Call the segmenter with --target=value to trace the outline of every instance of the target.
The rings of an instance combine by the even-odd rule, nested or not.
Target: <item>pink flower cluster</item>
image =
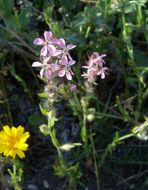
[[[86,63],[87,65],[86,66],[82,66],[82,67],[87,69],[85,73],[82,76],[87,79],[88,82],[96,84],[95,83],[95,79],[96,81],[97,76],[100,76],[102,80],[103,79],[105,78],[105,74],[107,74],[107,72],[105,72],[109,69],[106,67],[104,67],[105,61],[102,59],[106,56],[105,54],[99,55],[99,53],[95,52],[91,54],[88,61]]]
[[[32,42],[36,45],[39,46],[43,46],[40,52],[41,62],[39,62],[37,61],[32,64],[33,67],[41,67],[40,74],[41,77],[45,76],[44,77],[51,81],[53,77],[57,76],[62,77],[67,76],[65,77],[69,80],[72,80],[72,75],[74,75],[73,71],[71,70],[71,66],[76,63],[75,62],[70,55],[69,51],[77,46],[72,44],[66,45],[66,43],[64,39],[62,38],[54,38],[52,32],[50,31],[45,31],[44,34],[44,39],[38,38],[37,38]]]

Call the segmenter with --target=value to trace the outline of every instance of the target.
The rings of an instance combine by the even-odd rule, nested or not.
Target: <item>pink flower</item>
[[[76,45],[71,45],[73,44],[66,45],[66,43],[64,39],[62,38],[58,38],[60,39],[55,39],[54,42],[56,44],[59,46],[61,46],[59,47],[63,49],[58,51],[61,51],[62,55],[62,57],[68,56],[69,59],[72,59],[69,53],[70,50],[76,47]]]
[[[102,80],[103,79],[105,78],[105,74],[107,74],[107,72],[105,72],[109,69],[108,68],[103,66],[105,64],[105,60],[104,62],[103,57],[107,56],[104,54],[100,55],[96,52],[94,52],[89,58],[89,59],[86,64],[88,65],[82,67],[87,69],[86,71],[82,76],[88,80],[88,82],[96,84],[95,83],[96,77],[99,76],[100,76]]]
[[[36,61],[37,62],[33,62],[32,67],[41,67],[40,74],[41,77],[43,77],[44,72],[46,65],[45,59],[43,59],[43,63]]]
[[[38,62],[34,62],[32,65],[32,67],[41,67],[40,74],[41,77],[45,76],[45,78],[50,79],[51,79],[52,75],[55,71],[59,70],[59,66],[57,64],[53,64],[51,59],[49,57],[45,57],[44,56],[43,61],[42,63],[37,61]]]
[[[99,55],[99,53],[96,52],[92,53],[92,54],[89,59],[89,60],[91,63],[95,63],[101,65],[105,64],[105,61],[102,59],[107,55],[105,54]]]
[[[71,65],[75,64],[75,62],[71,57],[69,53],[69,49],[70,50],[76,47],[76,46],[71,44],[67,45],[66,44],[64,39],[62,38],[58,38],[60,39],[53,38],[53,36],[52,32],[48,31],[45,31],[44,34],[44,39],[38,38],[35,39],[33,43],[36,45],[40,46],[41,45],[43,46],[40,52],[42,60],[41,62],[35,62],[31,65],[34,67],[41,67],[40,74],[41,77],[44,77],[43,76],[48,79],[53,80],[53,78],[57,76],[62,77],[67,76],[65,77],[69,80],[72,80],[72,75],[74,75],[74,74],[71,69]]]
[[[90,83],[94,83],[95,80],[97,75],[98,69],[96,68],[88,68],[86,74],[85,72],[82,76],[87,79]]]
[[[42,45],[43,45],[43,47],[40,52],[41,56],[47,56],[48,52],[49,54],[49,56],[55,56],[59,55],[60,52],[58,52],[53,44],[54,41],[53,36],[51,31],[47,32],[49,31],[45,31],[44,34],[44,40],[40,38],[36,38],[33,42],[34,44],[39,46]]]
[[[70,90],[71,92],[75,92],[77,87],[75,84],[71,84],[70,86]]]
[[[71,69],[71,65],[75,64],[75,61],[71,59],[71,60],[68,61],[67,57],[65,56],[66,57],[61,57],[63,58],[59,61],[60,71],[58,73],[59,78],[60,77],[64,77],[66,74],[66,78],[69,80],[72,80],[72,75],[74,75],[74,74]]]
[[[104,79],[106,74],[108,73],[106,71],[109,69],[106,67],[100,67],[102,68],[98,69],[97,76],[99,76],[100,74],[102,80],[103,79]]]

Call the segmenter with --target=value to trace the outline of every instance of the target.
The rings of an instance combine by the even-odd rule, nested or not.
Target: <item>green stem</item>
[[[18,173],[17,174],[16,161],[15,159],[12,160],[13,165],[13,169],[12,173],[9,169],[8,172],[10,173],[13,186],[14,186],[14,190],[22,190],[22,189],[19,183],[20,179],[20,177]]]
[[[55,130],[51,128],[50,123],[50,119],[48,119],[48,125],[50,132],[49,130],[49,134],[51,138],[53,146],[56,148],[58,155],[58,156],[61,166],[65,168],[66,166],[65,167],[65,162],[61,151],[59,147],[60,147],[59,144],[58,139],[56,137],[56,133],[55,135],[56,131]]]
[[[97,190],[100,190],[100,185],[99,174],[97,161],[96,156],[96,152],[94,142],[92,131],[92,127],[90,127],[90,131],[91,135],[90,133],[92,147],[93,151],[93,156],[95,169],[95,173],[97,182]]]
[[[113,118],[121,120],[125,119],[124,118],[119,116],[109,114],[98,112],[96,112],[96,116],[102,116],[106,117]]]
[[[131,133],[129,134],[119,138],[119,141],[121,141],[129,138],[134,136],[133,133]]]
[[[109,11],[111,3],[111,0],[106,0],[105,3],[105,14],[104,12],[105,16],[105,19],[106,21],[109,14]]]
[[[143,19],[142,9],[141,5],[138,5],[137,10],[137,24],[141,27],[145,37],[146,41],[148,41],[148,36],[147,32],[145,28],[144,17]]]
[[[87,147],[88,148],[87,144],[88,140],[87,134],[86,121],[87,117],[85,113],[83,113],[83,123],[81,131],[82,141],[83,139],[85,152],[86,158],[88,155],[87,153],[88,151]]]
[[[110,144],[108,145],[105,151],[102,156],[101,161],[102,164],[106,158],[110,152],[110,155],[115,148],[116,145],[117,147],[117,143],[118,144],[122,141],[129,138],[133,137],[134,135],[135,134],[131,133],[129,134],[128,134],[119,138],[118,141],[114,142],[114,141]]]

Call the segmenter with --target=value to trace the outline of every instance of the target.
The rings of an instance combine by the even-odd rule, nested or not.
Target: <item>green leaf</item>
[[[84,143],[85,141],[86,143],[87,138],[86,129],[84,125],[81,129],[81,137]]]
[[[48,111],[46,109],[45,111],[45,107],[44,109],[40,103],[39,106],[42,114],[47,116],[48,115]]]
[[[134,55],[136,62],[137,69],[138,68],[147,67],[148,61],[148,56],[147,58],[146,54],[143,53],[143,52],[136,48],[134,48]]]
[[[32,115],[28,117],[28,123],[33,126],[37,126],[43,121],[43,117],[40,115]]]
[[[51,128],[55,125],[55,121],[57,120],[54,115],[55,115],[53,111],[49,111],[51,112],[48,112],[48,127]]]
[[[46,136],[48,136],[50,134],[50,130],[48,126],[44,124],[43,124],[39,126],[39,128],[41,132],[42,133]]]
[[[128,110],[127,112],[126,109],[122,106],[119,96],[117,96],[116,99],[117,106],[120,112],[123,114],[124,118],[124,119],[126,122],[129,121],[130,117],[129,116]]]
[[[47,95],[49,95],[45,92],[40,92],[42,93],[38,93],[38,96],[42,98],[47,98]]]
[[[64,165],[58,164],[54,165],[53,167],[55,174],[56,175],[60,177],[64,177],[66,175],[66,171],[67,172],[65,167],[62,166]]]
[[[12,8],[14,1],[12,0],[0,0],[0,17],[4,18],[9,17],[12,13]]]

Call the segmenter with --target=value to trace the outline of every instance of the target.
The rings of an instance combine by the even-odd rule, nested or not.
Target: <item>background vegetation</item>
[[[147,0],[36,0],[32,1],[26,0],[0,0],[0,113],[0,127],[6,124],[17,126],[21,124],[32,134],[29,142],[30,147],[26,155],[26,159],[22,162],[24,174],[22,186],[24,190],[29,190],[30,185],[34,185],[38,190],[51,189],[49,190],[68,189],[67,178],[62,176],[61,171],[58,167],[53,169],[53,166],[56,162],[56,152],[52,146],[50,138],[43,135],[39,130],[39,126],[46,122],[46,118],[41,114],[39,107],[40,99],[37,94],[43,89],[44,84],[37,75],[38,71],[32,68],[32,62],[38,60],[39,49],[32,44],[33,40],[37,37],[42,35],[45,30],[51,30],[55,36],[64,38],[70,43],[78,45],[72,52],[73,57],[77,61],[74,67],[75,76],[74,83],[78,85],[76,93],[80,103],[70,97],[61,98],[61,102],[56,104],[56,108],[60,119],[55,125],[61,145],[67,142],[81,142],[82,131],[80,129],[82,119],[80,111],[84,102],[87,114],[87,128],[89,137],[87,151],[87,157],[84,156],[85,152],[83,146],[77,147],[64,155],[68,163],[72,163],[76,164],[73,178],[77,189],[93,190],[97,189],[96,184],[96,167],[98,171],[97,179],[101,190],[128,190],[132,189],[137,190],[146,190],[148,187],[148,156],[147,145],[148,109],[148,68],[147,47],[148,35],[148,21]],[[84,65],[88,55],[94,51],[108,55],[104,58],[109,69],[108,74],[104,80],[98,79],[98,84],[95,88],[94,98],[86,96],[84,84],[81,75],[83,71],[82,65]],[[7,175],[7,168],[9,163],[5,162],[1,157],[2,163],[0,167],[3,171],[5,178]],[[53,174],[57,174],[62,177],[60,178]]]

